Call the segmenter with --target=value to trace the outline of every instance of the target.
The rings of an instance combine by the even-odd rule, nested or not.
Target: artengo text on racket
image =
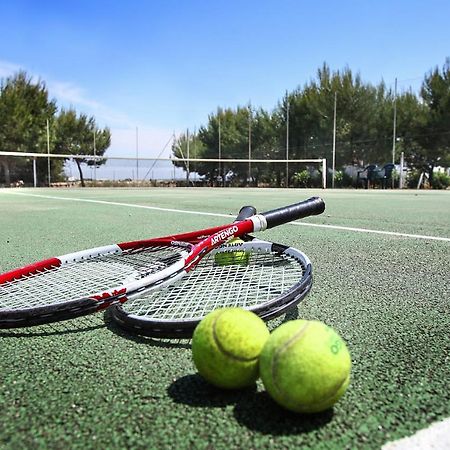
[[[229,228],[221,231],[215,236],[211,239],[211,244],[214,245],[218,242],[221,241],[226,238],[232,236],[238,231],[238,227],[237,226],[233,226]]]

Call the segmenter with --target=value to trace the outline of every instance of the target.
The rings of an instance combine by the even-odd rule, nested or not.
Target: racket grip
[[[302,202],[270,211],[262,214],[265,218],[267,222],[267,228],[271,228],[276,226],[309,216],[321,214],[325,209],[325,202],[319,197],[313,197]]]

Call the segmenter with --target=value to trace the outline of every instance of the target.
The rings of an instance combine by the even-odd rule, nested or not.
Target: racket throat
[[[248,219],[249,220],[253,223],[253,228],[252,232],[257,232],[266,230],[268,226],[267,221],[264,215],[260,214],[256,214]]]

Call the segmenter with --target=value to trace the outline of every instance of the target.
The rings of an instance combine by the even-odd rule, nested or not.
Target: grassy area
[[[269,324],[270,328],[296,317],[321,320],[336,328],[348,344],[353,361],[352,384],[344,397],[331,411],[311,416],[294,415],[276,406],[265,393],[260,381],[254,388],[237,392],[224,392],[210,387],[196,374],[191,358],[189,341],[157,340],[126,334],[112,324],[107,314],[24,330],[0,330],[0,448],[212,448],[217,449],[248,448],[378,448],[387,441],[404,437],[436,420],[450,416],[448,331],[450,327],[448,268],[450,264],[450,242],[319,227],[288,225],[264,233],[265,237],[301,248],[313,261],[315,282],[312,292],[299,307]],[[342,191],[254,189],[106,189],[30,190],[0,191],[0,267],[3,271],[38,259],[92,246],[183,231],[223,223],[226,219],[200,213],[235,214],[243,204],[254,204],[260,211],[304,199],[311,195],[322,195],[328,207],[322,216],[305,219],[306,223],[359,228],[450,238],[450,193],[441,191]],[[189,214],[173,210],[195,211],[200,214]]]

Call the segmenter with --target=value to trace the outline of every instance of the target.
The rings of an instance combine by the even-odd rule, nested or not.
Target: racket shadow
[[[106,310],[104,314],[104,323],[107,329],[116,335],[120,337],[134,342],[140,344],[153,345],[151,346],[166,348],[181,348],[190,349],[191,347],[190,339],[174,339],[150,337],[131,332],[120,327],[112,318],[110,310]]]
[[[299,309],[297,304],[296,306],[286,312],[282,321],[282,323],[288,322],[289,321],[296,320],[300,318],[300,314]]]
[[[92,315],[75,318],[75,319],[40,325],[27,328],[20,328],[0,329],[0,338],[7,337],[12,338],[35,337],[55,336],[89,332],[105,328],[105,324],[101,317]]]
[[[0,338],[10,338],[39,337],[65,335],[88,332],[106,328],[115,334],[138,343],[144,343],[167,348],[191,348],[190,339],[172,339],[154,338],[143,336],[123,329],[112,319],[110,311],[106,310],[103,315],[92,315],[79,317],[74,319],[57,322],[26,328],[20,328],[0,329]],[[296,307],[287,311],[282,322],[295,319],[299,317],[298,308]]]

